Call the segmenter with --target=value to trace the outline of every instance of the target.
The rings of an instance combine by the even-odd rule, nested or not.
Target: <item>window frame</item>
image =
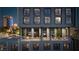
[[[30,13],[31,9],[29,8],[23,8],[23,15],[26,16],[30,16]],[[27,14],[24,13],[24,9],[29,9],[29,12],[26,12]]]
[[[69,15],[71,16],[71,8],[66,8],[65,10],[66,16],[70,16]],[[69,10],[66,9],[70,9],[70,13],[69,14]],[[67,13],[67,11],[68,11],[68,12]]]
[[[34,8],[33,11],[34,16],[40,16],[41,14],[41,9],[39,8]],[[35,9],[39,9],[39,14],[36,13]]]
[[[56,16],[54,21],[56,25],[57,24],[59,24],[57,25],[62,24],[62,18],[61,16],[60,18],[61,20],[60,19],[61,22],[60,23],[56,23],[56,17],[59,17],[59,16]]]
[[[41,17],[39,16],[35,16],[33,19],[34,24],[39,24],[40,24],[41,20]],[[37,23],[37,19],[36,21],[35,17],[39,17],[39,21],[38,19],[39,22]]]
[[[57,16],[61,16],[62,14],[62,8],[55,8],[54,10],[54,14]],[[61,11],[58,15],[59,9]],[[57,9],[58,11],[56,11]]]
[[[28,16],[24,16],[23,19],[23,24],[29,24],[30,22],[30,17]],[[24,17],[25,17],[29,18],[25,21],[24,22]],[[27,21],[28,21],[28,22],[27,23]]]
[[[50,16],[46,16],[44,17],[44,22],[45,24],[50,24],[51,23],[51,17]],[[45,17],[49,17],[49,21],[48,20],[47,21]],[[49,22],[49,23],[48,23]]]
[[[51,8],[44,8],[44,16],[51,16]],[[49,11],[50,9],[50,12],[48,13],[46,13]],[[47,11],[47,12],[46,12],[46,11]]]
[[[66,20],[66,24],[72,24],[72,19],[71,16],[66,16],[65,20],[66,18],[65,22]],[[70,21],[71,23],[67,23]],[[68,18],[67,19],[67,17],[68,17]],[[68,19],[69,19],[69,20],[68,21]]]

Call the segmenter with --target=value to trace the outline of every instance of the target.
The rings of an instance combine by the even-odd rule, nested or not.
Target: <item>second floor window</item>
[[[61,8],[56,8],[55,11],[55,15],[61,15]]]
[[[39,8],[35,8],[34,10],[34,14],[35,16],[39,16],[40,14],[40,9]]]
[[[45,8],[44,11],[44,15],[46,16],[50,16],[51,14],[51,9],[49,8]]]
[[[45,24],[49,24],[50,22],[50,17],[45,17]]]
[[[24,13],[25,16],[30,15],[30,9],[25,8],[23,9]]]
[[[66,17],[66,24],[71,24],[71,17]]]
[[[72,9],[68,8],[66,10],[66,15],[71,15],[71,10]]]
[[[36,17],[34,17],[34,22],[35,24],[39,24],[40,22],[40,17],[38,16]]]
[[[61,24],[61,17],[55,17],[55,23],[57,24]]]
[[[24,24],[28,24],[30,20],[29,17],[24,17]]]

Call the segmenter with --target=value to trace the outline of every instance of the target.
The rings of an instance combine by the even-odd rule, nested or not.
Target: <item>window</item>
[[[65,41],[63,48],[65,49],[63,50],[69,51],[70,49],[70,44],[66,42]]]
[[[39,28],[33,28],[33,32],[32,36],[33,34],[33,39],[31,40],[36,41],[40,41],[41,31],[41,29]]]
[[[48,28],[43,28],[42,30],[43,40],[47,40],[46,41],[50,40],[50,29]]]
[[[40,17],[39,16],[34,18],[34,22],[35,24],[39,24],[40,22]]]
[[[50,31],[51,35],[50,33],[51,40],[54,40],[55,37],[54,28],[51,28],[51,33]]]
[[[44,11],[44,15],[46,16],[50,16],[51,14],[51,9],[49,8],[45,8]]]
[[[24,38],[28,40],[32,38],[31,29],[32,28],[23,28],[22,30],[22,34]]]
[[[37,38],[38,40],[39,36],[39,28],[34,28],[34,38]]]
[[[7,51],[8,49],[7,44],[4,44],[7,42],[3,43],[0,42],[0,51]]]
[[[39,43],[33,43],[33,50],[37,51],[38,49],[39,51]]]
[[[22,45],[22,51],[28,51],[29,49],[29,43],[23,42]]]
[[[24,24],[28,24],[30,20],[29,17],[24,17]]]
[[[66,17],[66,24],[71,24],[71,17]]]
[[[57,24],[61,24],[61,17],[55,17],[55,23]]]
[[[45,42],[44,45],[44,50],[50,50],[51,48],[51,46],[49,42]]]
[[[49,24],[50,22],[50,17],[45,17],[45,24]]]
[[[10,47],[10,51],[18,51],[18,44],[16,42],[15,44],[11,44]]]
[[[64,28],[62,28],[62,37],[65,38],[67,34],[66,31],[66,29]]]
[[[61,28],[58,28],[54,29],[54,31],[56,39],[60,40],[62,36],[62,29]]]
[[[55,15],[61,15],[61,9],[60,8],[56,8],[55,11]]]
[[[53,49],[56,50],[60,50],[60,43],[57,43],[53,44]]]
[[[72,9],[68,8],[66,10],[66,15],[71,15],[71,10]]]
[[[38,8],[34,9],[34,14],[37,16],[41,15],[40,14],[40,10],[41,9]]]
[[[30,9],[24,8],[23,12],[24,10],[24,14],[25,16],[30,14]]]

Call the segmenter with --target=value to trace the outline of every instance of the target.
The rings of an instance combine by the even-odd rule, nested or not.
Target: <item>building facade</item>
[[[28,46],[30,42],[30,48],[28,48],[32,50],[36,49],[34,48],[37,47],[36,50],[38,47],[38,50],[46,50],[44,49],[51,50],[57,50],[55,49],[60,50],[68,49],[68,50],[72,48],[72,42],[70,37],[72,34],[71,30],[75,25],[75,20],[74,22],[75,18],[75,15],[74,17],[75,13],[75,8],[67,7],[69,8],[65,7],[66,8],[62,7],[25,7],[23,8],[18,8],[19,12],[18,11],[19,15],[19,26],[21,27],[22,31],[22,36],[23,36],[25,40],[23,41],[26,41],[26,46]]]

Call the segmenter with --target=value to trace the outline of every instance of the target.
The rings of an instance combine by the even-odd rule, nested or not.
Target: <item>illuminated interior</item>
[[[49,28],[43,28],[42,31],[43,38],[41,39],[46,40],[50,40],[49,33]]]
[[[43,40],[49,41],[50,40],[66,40],[67,38],[70,34],[69,33],[69,29],[67,28],[26,28],[24,29],[23,30],[23,36],[26,37],[24,38],[28,40],[39,41],[42,39]]]

